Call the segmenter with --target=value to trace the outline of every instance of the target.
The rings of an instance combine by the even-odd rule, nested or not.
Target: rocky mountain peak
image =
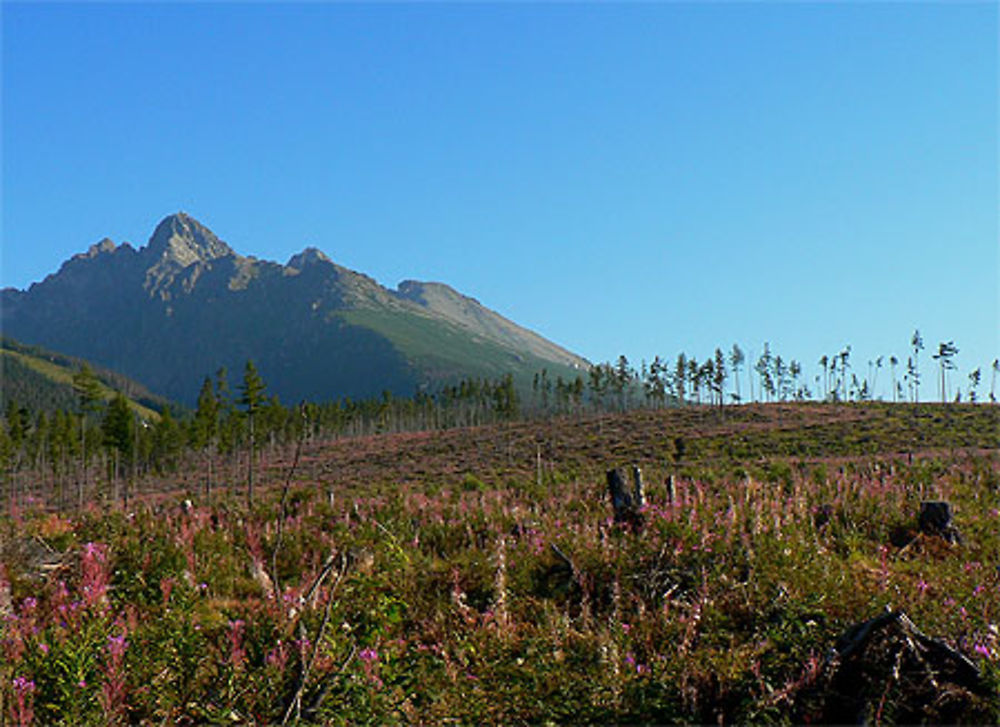
[[[198,262],[203,262],[235,255],[234,251],[210,230],[195,219],[183,212],[179,212],[165,218],[158,224],[145,249],[146,254],[160,261],[169,261],[185,267]]]
[[[307,247],[301,252],[291,257],[287,263],[286,267],[301,271],[307,267],[313,265],[320,263],[332,263],[331,259],[320,250],[314,247]]]

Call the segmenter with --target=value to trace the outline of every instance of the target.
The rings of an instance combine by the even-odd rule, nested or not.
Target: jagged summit
[[[511,373],[523,388],[541,368],[570,379],[588,366],[587,362],[442,283],[405,281],[392,291],[365,274],[338,265],[315,247],[307,247],[283,264],[238,254],[204,225],[182,211],[162,219],[141,251],[105,239],[63,264],[59,271],[27,291],[4,290],[0,296],[0,330],[27,343],[46,346],[127,373],[159,392],[193,404],[201,377],[224,368],[236,371],[252,358],[269,382],[269,390],[286,401],[368,397],[387,391],[400,395],[469,377],[494,379]]]
[[[332,263],[332,261],[327,255],[317,248],[311,246],[306,248],[301,252],[291,257],[285,267],[302,270],[311,265],[319,263]]]
[[[166,217],[158,224],[145,249],[146,255],[176,263],[183,267],[199,262],[204,262],[234,255],[234,251],[210,230],[195,219],[182,211]]]

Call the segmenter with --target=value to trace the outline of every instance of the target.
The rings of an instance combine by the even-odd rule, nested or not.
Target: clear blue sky
[[[811,375],[817,358],[852,345],[855,365],[893,352],[905,361],[910,335],[919,326],[929,349],[952,338],[960,349],[958,380],[1000,355],[1000,244],[998,240],[998,7],[996,3],[646,4],[2,4],[2,285],[24,288],[104,236],[142,246],[161,217],[182,209],[200,219],[241,253],[282,261],[309,244],[392,287],[405,278],[443,281],[592,360],[707,354],[736,342],[757,355],[766,339],[782,357],[803,361]]]

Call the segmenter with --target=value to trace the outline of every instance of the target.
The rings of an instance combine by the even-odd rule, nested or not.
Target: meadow
[[[898,405],[858,403],[695,407],[514,422],[433,432],[306,440],[261,451],[257,500],[247,509],[240,460],[216,466],[209,492],[204,458],[191,456],[176,473],[137,483],[128,506],[96,495],[83,509],[53,510],[42,496],[8,504],[0,521],[1,724],[561,723],[768,724],[829,722],[848,699],[867,723],[996,723],[1000,715],[1000,459],[996,405]],[[848,628],[886,612],[901,609],[923,633],[965,656],[979,671],[976,685],[944,683],[929,703],[901,665],[874,672],[859,693],[844,695],[836,690],[831,649]],[[604,481],[607,468],[640,465],[647,488],[641,523],[616,524]],[[961,541],[920,532],[916,517],[924,500],[949,501]]]

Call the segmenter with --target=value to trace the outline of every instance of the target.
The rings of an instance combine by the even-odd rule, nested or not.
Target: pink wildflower
[[[276,645],[267,655],[265,660],[267,665],[275,668],[279,671],[282,671],[287,663],[289,656],[288,648],[283,641],[279,640]]]
[[[13,681],[14,701],[11,706],[10,714],[12,723],[21,727],[29,725],[33,722],[34,714],[34,694],[36,687],[34,681],[18,675]]]
[[[125,690],[126,682],[124,664],[124,656],[128,646],[125,633],[115,636],[109,636],[106,648],[107,655],[104,668],[106,678],[101,690],[100,698],[105,714],[109,721],[124,721],[125,715]]]
[[[82,570],[81,590],[84,602],[88,607],[104,602],[109,582],[109,576],[107,560],[107,545],[89,542],[84,544],[81,564]]]
[[[240,619],[229,622],[230,656],[230,662],[236,670],[240,669],[246,657],[246,653],[243,644],[245,629],[245,622]]]
[[[368,647],[360,651],[358,656],[361,661],[369,682],[378,687],[382,687],[383,683],[377,673],[379,661],[379,656],[376,649]]]

